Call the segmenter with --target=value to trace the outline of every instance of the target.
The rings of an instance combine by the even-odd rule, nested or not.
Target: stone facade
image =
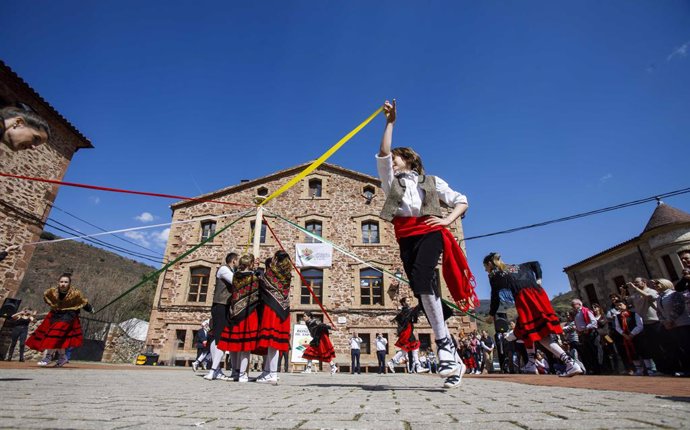
[[[4,144],[0,144],[0,172],[31,177],[37,177],[61,181],[74,154],[80,148],[92,148],[91,144],[84,136],[6,65],[0,61],[0,107],[9,106],[22,106],[29,107],[43,117],[50,124],[52,135],[48,143],[32,149],[14,152]],[[0,249],[13,244],[24,244],[37,241],[50,212],[50,206],[57,196],[59,185],[4,177],[0,177]],[[29,246],[13,252],[0,263],[0,305],[5,298],[15,296],[33,253],[34,247]]]
[[[571,288],[587,305],[596,302],[606,307],[611,304],[608,297],[610,293],[618,292],[618,286],[637,277],[649,278],[665,278],[674,282],[679,279],[682,269],[682,264],[679,257],[681,251],[690,250],[690,215],[679,210],[660,203],[654,212],[644,231],[638,236],[564,269],[570,282]]]
[[[276,214],[304,227],[308,224],[320,223],[323,237],[347,249],[375,266],[394,271],[401,266],[392,225],[378,216],[385,200],[377,178],[329,164],[324,164],[282,195],[266,204],[265,220],[279,238],[275,239],[267,228],[264,242],[260,246],[259,261],[263,261],[279,249],[278,240],[292,256],[295,252],[295,244],[307,242],[306,235],[275,216]],[[238,222],[164,272],[160,277],[151,315],[147,343],[160,357],[162,364],[182,364],[195,358],[196,351],[193,345],[193,332],[199,329],[201,321],[209,317],[217,268],[228,252],[246,253],[250,250],[251,227],[256,215],[252,213],[240,218]],[[321,300],[336,326],[331,335],[340,364],[349,362],[349,336],[353,331],[370,340],[363,345],[362,363],[376,363],[374,339],[375,332],[383,332],[389,339],[389,352],[394,354],[395,326],[393,321],[400,298],[413,296],[407,285],[398,286],[394,278],[388,275],[382,276],[381,304],[367,304],[367,295],[362,296],[361,279],[366,266],[334,250],[332,266],[322,270],[323,286]],[[173,260],[201,241],[205,223],[214,222],[216,232],[237,219],[248,208],[208,202],[181,202],[172,206],[174,222],[193,220],[193,222],[172,225],[166,250],[166,259]],[[305,168],[305,164],[202,196],[197,199],[252,204],[256,195],[269,195],[294,177]],[[319,307],[311,302],[294,273],[291,297],[291,321],[293,325],[306,310],[320,313]],[[453,333],[474,328],[468,317],[455,316],[448,322]],[[423,317],[416,329],[423,343],[433,343],[433,333]],[[363,225],[378,228],[379,243],[363,243]],[[208,279],[207,295],[200,299],[189,286],[204,277]],[[459,220],[451,229],[456,238],[462,238],[462,226]],[[320,195],[314,195],[316,183],[320,184]],[[202,278],[194,276],[204,271]]]

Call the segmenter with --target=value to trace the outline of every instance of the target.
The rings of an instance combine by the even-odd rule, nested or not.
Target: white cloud
[[[676,48],[672,53],[668,55],[667,60],[667,61],[671,61],[674,57],[686,57],[688,53],[688,49],[690,49],[690,40],[682,45]]]
[[[156,232],[151,233],[151,238],[156,246],[163,248],[166,246],[170,231],[170,228],[166,228],[166,229]]]
[[[100,198],[96,196],[90,196],[89,199],[90,200],[92,204],[97,205],[101,202]]]
[[[128,238],[145,247],[149,247],[153,246],[155,248],[165,249],[170,231],[170,227],[159,231],[133,231],[125,232],[124,235]]]
[[[133,240],[139,244],[145,247],[147,247],[151,244],[147,237],[147,234],[143,232],[134,231],[130,231],[124,233],[125,236]]]
[[[599,177],[599,182],[602,183],[604,183],[613,178],[613,174],[609,173],[607,173],[607,174],[600,178]]]
[[[139,215],[135,217],[135,219],[143,223],[151,222],[154,220],[154,216],[150,213],[146,212],[144,212]]]

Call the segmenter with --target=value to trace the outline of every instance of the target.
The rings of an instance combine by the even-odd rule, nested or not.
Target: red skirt
[[[542,288],[526,288],[519,291],[516,295],[515,300],[515,304],[518,315],[514,335],[519,339],[525,341],[526,345],[536,342],[552,334],[561,334],[562,330],[559,319],[555,313],[546,293]]]
[[[414,350],[418,350],[420,346],[420,341],[416,340],[410,340],[414,337],[412,333],[413,329],[412,324],[407,324],[405,328],[396,341],[395,346],[401,349],[406,352],[409,352]]]
[[[469,358],[464,358],[462,359],[464,363],[467,367],[469,369],[473,369],[477,367],[476,361],[474,357],[467,357]]]
[[[290,339],[290,319],[289,317],[282,321],[271,307],[264,305],[262,311],[262,317],[259,326],[257,346],[253,353],[259,355],[264,355],[268,352],[268,348],[274,348],[279,351],[288,351]]]
[[[322,335],[318,347],[309,346],[302,355],[302,358],[309,360],[316,360],[328,363],[336,358],[335,351],[333,346],[328,335]]]
[[[257,310],[255,309],[249,316],[240,322],[236,323],[232,323],[224,328],[220,339],[217,344],[218,349],[231,352],[252,351],[256,350],[259,324]]]
[[[41,351],[48,349],[63,349],[82,346],[83,341],[83,336],[79,318],[76,314],[70,321],[61,320],[60,318],[55,318],[54,312],[50,311],[44,320],[26,341],[26,346],[34,350]]]

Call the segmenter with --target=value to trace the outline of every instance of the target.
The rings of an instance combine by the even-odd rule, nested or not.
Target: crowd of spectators
[[[690,376],[690,252],[684,252],[680,256],[684,266],[682,277],[675,285],[667,279],[659,278],[651,280],[639,277],[619,287],[618,292],[609,295],[609,302],[605,307],[599,303],[584,304],[580,299],[573,299],[571,305],[572,309],[564,316],[563,333],[558,339],[564,350],[582,365],[587,374],[624,374],[642,376],[655,376],[661,374],[680,376]],[[505,333],[497,333],[495,341],[501,370],[507,373],[520,373],[527,361],[527,354],[523,344],[513,336],[511,329]],[[557,373],[563,370],[559,362],[546,351],[538,351],[537,366],[539,373]],[[476,351],[481,349],[481,340],[477,343],[471,334],[468,340],[463,340],[464,352],[469,364],[478,359]],[[480,361],[474,368],[486,367]]]

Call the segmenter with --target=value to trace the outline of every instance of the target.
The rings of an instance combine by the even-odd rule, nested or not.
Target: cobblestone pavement
[[[528,385],[483,377],[465,378],[462,387],[451,390],[441,390],[441,379],[434,375],[316,374],[282,374],[278,386],[203,380],[201,371],[195,374],[189,369],[126,367],[114,368],[104,367],[99,369],[71,367],[49,369],[39,368],[0,368],[0,390],[2,401],[0,428],[29,429],[228,428],[233,429],[374,429],[378,430],[511,429],[663,429],[690,428],[690,398],[611,391]]]

